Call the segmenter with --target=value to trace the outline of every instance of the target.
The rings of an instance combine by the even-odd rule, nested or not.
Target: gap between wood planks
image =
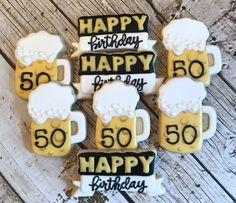
[[[191,155],[207,172],[217,183],[232,200],[236,202],[236,200],[231,194],[217,179],[204,165],[194,154],[191,154]],[[152,2],[152,0],[146,0],[147,2],[152,8],[156,15],[156,17],[160,22],[162,25],[164,22],[168,23],[168,22],[156,9]],[[73,22],[65,13],[61,8],[57,6],[57,5],[53,0],[49,0],[61,13],[71,24],[76,30],[77,28],[77,27]],[[141,97],[141,100],[150,111],[158,118],[158,116],[156,112],[149,106],[145,100]],[[233,92],[236,92],[234,88],[221,76],[223,75],[219,75],[220,78],[230,87]]]
[[[3,180],[8,186],[12,193],[14,193],[14,197],[15,196],[18,198],[17,203],[18,201],[23,203],[24,201],[21,197],[17,192],[6,179],[0,171],[0,176]],[[4,202],[5,200],[6,199],[1,200]]]

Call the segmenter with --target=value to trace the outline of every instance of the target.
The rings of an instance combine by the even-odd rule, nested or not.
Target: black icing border
[[[79,69],[78,74],[79,76],[86,75],[115,75],[130,74],[151,73],[155,73],[154,67],[154,63],[156,59],[156,55],[155,52],[151,51],[140,51],[138,52],[132,51],[128,52],[112,52],[108,53],[102,52],[88,52],[84,53],[79,56],[79,60],[78,65],[79,63]],[[107,57],[109,64],[111,64],[112,56],[119,56],[132,55],[137,56],[142,54],[146,55],[149,54],[153,55],[149,66],[149,70],[143,71],[140,65],[140,61],[139,61],[131,68],[131,72],[127,72],[125,71],[124,67],[122,67],[124,70],[114,71],[107,71],[99,72],[101,71],[96,71],[90,72],[92,71],[85,71],[87,72],[81,70],[82,64],[81,56],[100,56],[100,57],[98,57],[96,57],[96,65],[98,62],[98,58],[101,59],[99,58],[102,56],[107,56]]]
[[[142,176],[149,176],[154,174],[154,170],[155,164],[156,154],[154,151],[150,150],[151,151],[135,152],[98,152],[94,151],[88,152],[83,152],[79,153],[78,157],[78,164],[79,162],[79,157],[84,156],[82,157],[87,157],[91,156],[95,157],[95,163],[97,163],[99,159],[101,156],[105,156],[107,159],[110,166],[111,166],[111,156],[118,156],[123,157],[128,156],[132,156],[136,157],[141,156],[145,156],[146,159],[149,156],[153,156],[154,158],[150,165],[150,169],[148,173],[143,173],[142,170],[142,165],[140,161],[139,161],[137,166],[133,167],[131,173],[126,173],[121,169],[124,169],[124,166],[118,167],[116,173],[107,173],[103,172],[99,173],[95,172],[80,172],[80,166],[78,169],[78,173],[81,175],[101,175],[108,176],[113,175],[125,176],[123,175],[130,176],[137,176],[135,175]],[[109,158],[110,156],[110,160]],[[96,164],[95,165],[96,168]]]
[[[122,33],[133,33],[148,32],[148,26],[149,18],[147,14],[143,13],[138,13],[140,14],[129,14],[111,15],[104,15],[86,16],[82,16],[78,18],[78,36],[80,37],[84,36],[101,35],[105,34]],[[94,19],[98,18],[102,18],[105,23],[107,17],[121,17],[126,16],[130,17],[135,15],[139,15],[137,16],[145,15],[147,17],[144,23],[144,29],[139,31],[139,30],[131,28],[124,31],[120,31],[119,29],[114,30],[113,32],[102,32],[94,33],[94,32],[90,34],[80,34],[80,30],[79,21],[81,19],[86,19],[90,18]],[[94,23],[95,21],[93,19],[93,26],[94,28]],[[132,24],[133,24],[131,21],[131,27],[133,27]]]

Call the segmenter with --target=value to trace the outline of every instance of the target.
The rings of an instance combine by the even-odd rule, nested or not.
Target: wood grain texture
[[[0,202],[9,203],[13,203],[11,202],[18,203],[23,203],[23,202],[11,187],[6,181],[0,173]]]
[[[208,98],[205,102],[216,107],[219,118],[218,131],[215,137],[204,144],[203,151],[194,155],[177,155],[162,151],[158,153],[160,166],[158,169],[169,177],[169,184],[166,180],[165,184],[168,188],[168,193],[158,198],[154,198],[143,195],[128,194],[136,202],[232,202],[232,198],[224,191],[225,187],[235,197],[235,169],[234,165],[235,161],[234,151],[235,141],[235,92],[218,76],[212,81],[212,85],[208,89]],[[12,86],[8,90],[6,84],[12,84],[13,71],[2,73],[10,75],[7,81],[3,81],[6,101],[3,102],[4,115],[2,128],[9,123],[17,128],[13,132],[8,128],[1,147],[5,166],[3,170],[6,178],[25,201],[30,202],[35,197],[35,202],[40,201],[68,202],[73,201],[65,196],[63,191],[68,185],[68,178],[73,177],[75,166],[75,154],[83,147],[95,148],[94,135],[95,117],[91,108],[91,101],[86,101],[82,103],[77,102],[74,108],[85,110],[88,120],[89,136],[83,145],[75,146],[71,155],[64,159],[50,159],[33,155],[30,151],[29,140],[23,137],[29,136],[29,119],[26,114],[25,103],[16,97]],[[70,46],[71,41],[78,41],[76,30],[76,24],[78,16],[100,14],[146,12],[150,17],[150,38],[157,39],[158,60],[156,65],[158,75],[166,75],[166,53],[161,43],[161,30],[166,21],[164,16],[166,7],[171,6],[173,2],[166,6],[165,1],[159,2],[162,6],[161,15],[157,14],[157,10],[153,9],[149,2],[127,1],[50,1],[46,0],[40,1],[5,1],[0,1],[0,31],[1,49],[14,64],[14,52],[16,41],[30,32],[44,29],[62,35],[66,44]],[[154,97],[144,97],[138,106],[149,110],[152,118],[152,132],[149,142],[145,142],[140,146],[145,147],[156,145],[156,132],[158,121]],[[98,201],[125,202],[124,196],[119,193],[97,193],[95,197],[82,199],[86,202]],[[19,164],[15,163],[16,152],[26,154],[18,157]],[[16,173],[9,168],[12,167],[20,171]],[[27,167],[26,160],[34,167]],[[13,114],[14,122],[8,120]],[[26,184],[26,188],[22,187],[22,182]],[[68,48],[65,57],[70,52]],[[19,109],[18,105],[25,108]],[[55,166],[56,170],[51,165]]]

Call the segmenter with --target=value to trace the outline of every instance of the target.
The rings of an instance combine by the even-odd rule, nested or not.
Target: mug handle
[[[74,135],[71,136],[71,143],[73,144],[81,142],[85,140],[86,136],[86,120],[85,116],[82,112],[76,111],[78,112],[72,112],[70,113],[71,119],[71,121],[73,121],[77,123],[78,128],[78,132]]]
[[[217,117],[216,114],[215,109],[209,106],[203,106],[202,109],[203,113],[207,114],[209,117],[209,125],[207,130],[203,132],[203,140],[211,138],[215,133],[216,131],[216,121]]]
[[[56,64],[57,62],[57,67],[62,66],[64,67],[64,79],[61,81],[60,82],[64,84],[68,84],[66,85],[70,84],[71,80],[71,67],[70,62],[66,59],[57,59]]]
[[[147,139],[149,137],[150,133],[150,116],[148,112],[146,110],[142,109],[139,109],[135,111],[136,117],[137,119],[138,117],[142,118],[143,124],[143,130],[142,134],[137,135],[137,141],[140,142],[138,141],[143,141]]]
[[[216,74],[220,72],[221,70],[222,64],[222,60],[220,50],[217,46],[211,45],[207,45],[206,48],[208,54],[212,54],[214,59],[214,64],[211,66],[209,68],[210,75]]]

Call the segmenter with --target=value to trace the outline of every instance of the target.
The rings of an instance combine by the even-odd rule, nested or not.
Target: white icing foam
[[[164,27],[162,31],[163,39],[163,43],[165,47],[168,51],[173,51],[176,55],[180,55],[183,53],[184,49],[192,50],[201,51],[205,49],[206,41],[209,36],[209,32],[207,28],[204,23],[194,20],[187,18],[181,18],[183,19],[178,19],[171,21],[168,25]]]
[[[139,95],[136,89],[133,85],[127,85],[120,81],[114,81],[116,82],[108,83],[104,84],[101,89],[94,93],[93,102],[93,108],[96,115],[100,117],[103,121],[105,123],[109,123],[113,116],[127,116],[131,118],[134,117],[135,110],[137,103],[139,100]]]
[[[36,33],[32,33],[25,37],[21,39],[17,42],[15,53],[16,59],[20,61],[23,65],[27,66],[32,64],[33,61],[40,60],[45,60],[49,62],[50,63],[54,62],[53,61],[57,56],[63,47],[63,44],[59,36],[50,34],[44,31],[40,31]]]
[[[159,92],[159,96],[157,100],[159,108],[164,112],[170,117],[176,117],[180,112],[185,111],[190,111],[194,113],[198,111],[202,104],[202,100],[206,97],[206,91],[204,87],[204,84],[201,82],[194,81],[187,77],[180,77],[176,78],[173,78],[168,80],[165,84],[160,87]]]
[[[75,96],[73,90],[73,88],[69,86],[61,86],[58,84],[54,82],[50,82],[50,83],[39,85],[36,89],[31,92],[29,96],[28,107],[28,111],[33,120],[39,125],[44,123],[47,119],[52,118],[57,118],[61,120],[62,120],[66,119],[70,112],[71,106],[74,102],[75,100]]]

